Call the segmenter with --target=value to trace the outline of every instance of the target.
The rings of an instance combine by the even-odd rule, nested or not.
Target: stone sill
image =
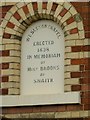
[[[4,107],[8,107],[21,106],[27,106],[40,105],[44,105],[59,104],[76,104],[81,102],[80,99],[80,92],[64,92],[66,93],[54,94],[38,95],[14,95],[0,96],[0,106]]]

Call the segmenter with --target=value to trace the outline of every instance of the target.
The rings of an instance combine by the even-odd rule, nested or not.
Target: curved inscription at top
[[[22,38],[21,58],[21,94],[27,94],[31,95],[40,94],[51,94],[63,92],[64,82],[64,36],[62,31],[59,25],[52,21],[48,20],[41,20],[32,24],[25,32]]]

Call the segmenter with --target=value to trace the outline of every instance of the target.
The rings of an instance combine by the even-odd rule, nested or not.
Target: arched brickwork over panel
[[[7,13],[4,19],[1,24],[2,25],[3,35],[3,45],[4,43],[3,49],[3,53],[4,53],[2,58],[3,64],[2,62],[3,67],[2,74],[1,72],[2,78],[2,80],[8,80],[5,82],[2,81],[2,85],[1,86],[3,90],[7,90],[6,94],[9,95],[7,94],[11,95],[20,94],[20,64],[21,46],[21,42],[22,36],[26,29],[34,22],[43,19],[47,20],[46,19],[54,21],[61,27],[64,33],[65,41],[65,88],[65,92],[71,91],[74,90],[75,85],[77,85],[79,88],[80,91],[79,80],[80,77],[81,79],[82,75],[80,71],[80,65],[71,65],[71,60],[74,59],[82,58],[83,56],[81,52],[82,51],[78,52],[75,51],[75,47],[79,45],[79,44],[83,44],[84,36],[84,31],[83,26],[82,19],[75,9],[70,3],[66,2],[60,2],[62,3],[54,2],[32,2],[28,3],[22,2],[24,3],[16,3]],[[7,83],[7,87],[6,85]]]

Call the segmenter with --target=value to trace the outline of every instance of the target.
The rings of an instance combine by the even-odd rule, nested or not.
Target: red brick
[[[2,12],[5,13],[3,12],[7,13],[9,9],[10,10],[12,6],[13,5],[10,5],[6,6],[2,6]]]
[[[82,46],[82,50],[85,51],[90,51],[90,46],[88,45],[86,46]]]
[[[2,76],[1,78],[1,82],[8,82],[9,77],[7,76]]]
[[[84,6],[82,10],[82,13],[88,13],[90,9],[90,7],[88,6]]]
[[[7,23],[7,27],[12,28],[16,27],[15,26],[13,23],[9,22]]]
[[[71,48],[72,52],[81,52],[82,48],[81,46],[72,46]]]
[[[79,2],[71,2],[72,5],[76,8],[80,6],[81,6],[81,2],[79,5]]]
[[[90,58],[84,58],[80,59],[72,59],[71,62],[72,65],[77,65],[84,64],[88,65],[88,64],[90,60]]]
[[[77,12],[81,13],[82,11],[82,7],[78,7],[76,8]]]
[[[86,84],[90,83],[90,78],[80,78],[80,84]]]
[[[69,18],[66,22],[68,23],[66,24],[69,24],[75,21],[73,17]]]
[[[80,8],[85,6],[89,6],[89,2],[86,1],[88,0],[84,0],[84,2],[81,0],[82,1],[80,2],[71,2],[71,3],[75,8],[80,7]],[[82,10],[81,11],[82,13]],[[80,1],[80,0],[79,0],[79,1]]]
[[[33,112],[33,113],[40,112],[41,111],[41,107],[37,106],[36,106],[32,108]]]
[[[85,33],[85,38],[90,38],[90,32],[86,32],[88,33]]]
[[[71,78],[77,78],[81,77],[81,72],[71,72]]]
[[[0,55],[3,56],[9,56],[9,50],[2,50],[4,51],[0,51]]]
[[[11,34],[5,33],[3,34],[3,38],[10,38],[11,36]]]
[[[9,63],[4,63],[0,64],[2,69],[8,69],[9,67]]]
[[[58,105],[57,107],[57,111],[60,112],[65,112],[66,110],[66,105]]]
[[[0,89],[0,95],[8,95],[8,89]]]
[[[22,19],[21,18],[21,17],[16,11],[13,16],[18,20]]]
[[[90,84],[85,84],[87,85],[82,85],[81,87],[82,91],[90,91]]]
[[[86,92],[85,91],[85,96],[83,97],[87,98],[90,98],[90,91]]]
[[[67,105],[66,110],[67,111],[72,111],[81,110],[82,109],[81,105]]]
[[[84,71],[85,70],[85,66],[84,65],[80,65],[80,71]]]
[[[43,2],[42,4],[42,8],[45,9],[47,9],[47,2]]]
[[[38,7],[37,2],[33,2],[32,5],[33,3],[33,8],[34,10],[38,10]]]
[[[90,104],[86,104],[85,106],[84,104],[84,110],[90,110]],[[90,120],[89,118],[88,120]]]
[[[88,26],[84,26],[85,31],[90,31],[90,25]]]
[[[33,107],[10,107],[8,108],[2,108],[2,113],[5,114],[17,114],[20,113],[18,114],[25,113],[32,113],[33,111]]]
[[[83,92],[83,97],[86,98],[90,98],[90,91],[87,91]]]
[[[71,50],[72,48],[72,52],[76,52],[85,51],[90,51],[90,46],[88,45],[86,46],[72,46]]]
[[[25,14],[28,14],[29,13],[29,9],[28,11],[27,5],[23,7],[23,10]]]
[[[60,13],[59,15],[63,17],[67,12],[68,10],[64,8]]]
[[[84,71],[86,72],[82,72],[82,77],[86,78],[90,78],[90,71]]]
[[[90,19],[88,18],[83,20],[83,24],[86,26],[89,26],[90,25],[90,21],[89,23]]]
[[[57,106],[41,106],[41,112],[56,112],[57,110]]]
[[[90,70],[90,65],[85,65],[85,70]]]
[[[81,103],[84,104],[90,104],[90,98],[81,98]]]
[[[72,85],[71,87],[72,91],[80,91],[81,89],[81,85]]]
[[[90,19],[90,15],[87,13],[83,13],[82,11],[81,16],[84,20],[86,19]]]
[[[90,58],[83,58],[82,61],[82,63],[87,65],[89,63],[90,59]]]
[[[2,18],[4,18],[6,14],[7,13],[2,13],[0,16]]]
[[[55,11],[58,5],[59,4],[53,3],[52,9],[50,10]]]
[[[73,34],[78,33],[78,29],[77,28],[73,28],[75,29],[70,30],[70,34]]]

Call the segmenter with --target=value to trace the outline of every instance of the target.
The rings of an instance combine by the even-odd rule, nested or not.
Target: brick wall
[[[39,2],[39,4],[35,2],[31,4],[17,3],[19,4],[11,3],[3,3],[3,5],[0,9],[0,13],[2,13],[1,23],[3,35],[3,41],[0,40],[2,43],[2,48],[0,44],[0,55],[2,55],[2,62],[0,65],[1,67],[2,65],[2,69],[1,73],[2,77],[0,77],[1,87],[0,92],[4,95],[19,95],[20,93],[20,55],[21,37],[24,32],[31,23],[40,19],[51,19],[58,23],[59,20],[61,22],[59,23],[62,28],[64,32],[65,40],[65,92],[73,91],[80,91],[81,95],[81,104],[73,105],[55,105],[37,106],[31,107],[33,106],[23,107],[2,108],[3,116],[9,118],[40,118],[67,118],[67,120],[72,119],[72,120],[80,118],[80,120],[89,120],[90,105],[89,100],[90,102],[90,80],[89,82],[90,74],[90,64],[89,66],[90,57],[89,53],[90,49],[90,22],[89,24],[90,15],[88,14],[90,10],[90,3],[88,2],[79,2],[81,3],[74,2],[70,3],[72,4],[66,3],[60,3],[60,5],[57,4],[59,3],[49,3],[45,2],[41,4]],[[41,10],[42,11],[40,6],[42,6],[43,12],[42,14]],[[38,17],[37,11],[39,12],[39,16]],[[33,16],[31,20],[31,17],[28,16]],[[43,14],[46,12],[47,12],[47,14]]]

